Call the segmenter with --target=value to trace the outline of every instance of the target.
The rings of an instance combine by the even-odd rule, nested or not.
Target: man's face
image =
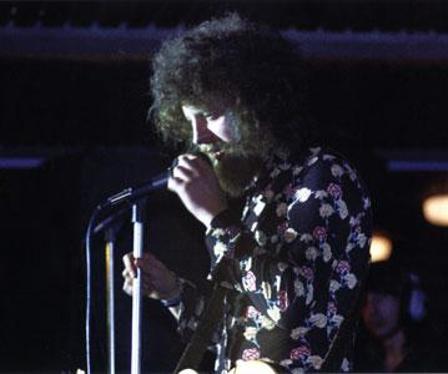
[[[183,105],[182,110],[186,119],[191,123],[192,129],[192,143],[198,146],[200,150],[208,155],[213,157],[212,161],[218,160],[223,152],[223,143],[235,143],[239,141],[240,137],[235,118],[232,111],[221,107],[217,107],[210,111],[206,111],[190,105]]]
[[[362,315],[366,328],[370,333],[378,338],[385,337],[391,333],[399,326],[400,320],[400,301],[398,297],[389,294],[373,292],[369,292],[367,295],[366,302],[362,310]]]
[[[192,143],[203,153],[210,159],[222,188],[232,196],[240,196],[253,177],[259,169],[259,159],[254,156],[247,156],[241,146],[241,135],[238,126],[238,122],[233,111],[222,105],[218,105],[209,111],[204,110],[191,105],[183,105],[182,110],[185,117],[190,123],[192,127]]]

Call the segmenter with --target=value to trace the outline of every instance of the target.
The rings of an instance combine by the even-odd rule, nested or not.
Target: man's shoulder
[[[338,201],[338,204],[347,204],[353,207],[358,206],[362,206],[362,210],[369,211],[371,206],[369,190],[364,182],[357,169],[343,154],[333,149],[322,147],[315,147],[309,149],[305,157],[294,166],[292,168],[292,185],[297,189],[305,190],[309,193],[313,192],[317,194],[321,197],[327,196],[327,193]]]
[[[346,173],[353,177],[357,176],[357,169],[351,161],[339,151],[323,146],[317,146],[313,147],[310,147],[299,153],[291,153],[289,160],[293,169],[304,172],[318,169],[332,171],[332,173],[337,175],[340,173],[341,175]]]

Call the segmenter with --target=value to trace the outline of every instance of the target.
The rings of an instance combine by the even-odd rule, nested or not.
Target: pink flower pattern
[[[328,187],[327,188],[327,192],[336,200],[341,198],[343,194],[343,192],[340,186],[341,185],[339,185],[335,183],[330,183]]]
[[[278,305],[280,309],[282,312],[286,310],[287,309],[289,304],[287,292],[284,290],[280,290],[278,294]]]
[[[254,307],[251,304],[249,307],[248,305],[246,312],[246,316],[247,318],[254,319],[260,316],[260,312]]]
[[[300,268],[300,274],[308,281],[312,281],[314,277],[314,272],[312,268],[305,266],[304,266]]]
[[[300,346],[296,348],[295,347],[292,351],[291,349],[290,356],[291,360],[303,360],[307,358],[311,353],[310,349],[306,346]]]
[[[251,271],[248,271],[246,275],[243,277],[242,281],[244,286],[247,291],[251,291],[252,292],[256,290],[256,278],[255,274]]]
[[[208,248],[212,248],[218,242],[228,248],[227,255],[218,259],[211,250],[211,277],[215,276],[214,270],[220,261],[225,261],[225,270],[234,292],[227,295],[228,313],[232,311],[240,314],[227,315],[223,327],[225,333],[217,331],[216,344],[221,346],[216,372],[231,370],[227,363],[240,359],[253,360],[262,357],[270,358],[275,351],[275,361],[289,372],[297,368],[313,371],[311,356],[323,358],[338,327],[337,321],[346,316],[341,312],[351,309],[356,289],[351,289],[345,279],[348,275],[362,280],[368,258],[368,248],[360,246],[358,237],[368,241],[371,234],[370,203],[364,187],[354,171],[341,156],[329,154],[320,149],[312,149],[308,157],[300,161],[288,160],[292,167],[283,169],[278,166],[285,161],[274,156],[267,164],[266,172],[252,187],[244,208],[245,216],[238,222],[234,218],[222,221],[210,230],[206,238]],[[201,316],[196,314],[196,302],[204,297],[186,285],[183,292],[183,310],[179,323],[180,331],[185,331],[196,325]],[[348,215],[333,215],[330,219],[321,216],[319,212],[322,206],[334,206],[336,199],[341,206],[347,206]],[[310,192],[309,199],[297,200],[294,193],[302,188]],[[267,204],[262,213],[257,215],[254,209],[261,196]],[[323,252],[328,246],[337,262],[324,260]],[[288,228],[296,234],[297,240],[287,240],[284,234]],[[346,172],[333,174],[332,165],[339,165]],[[316,256],[306,256],[306,250],[311,246],[316,249]],[[267,239],[260,243],[255,240],[255,231]],[[287,215],[276,213],[281,203],[283,209],[287,205]],[[342,356],[340,361],[351,364],[347,356]],[[291,331],[275,326],[291,326]],[[321,270],[332,278],[321,276]],[[345,251],[349,243],[352,250]],[[338,235],[341,231],[349,235]],[[237,331],[248,331],[246,335]],[[319,299],[325,294],[326,300]]]
[[[337,264],[336,268],[336,272],[340,274],[346,274],[349,272],[350,272],[351,267],[349,263],[346,261],[341,261]]]
[[[242,358],[244,361],[255,360],[260,358],[260,351],[256,348],[247,348],[249,349],[245,349],[242,354]]]
[[[325,241],[327,237],[327,232],[326,228],[321,226],[318,226],[314,228],[313,232],[313,236],[319,240],[320,241]]]

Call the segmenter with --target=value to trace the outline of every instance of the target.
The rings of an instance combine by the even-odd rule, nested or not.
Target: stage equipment
[[[86,299],[86,361],[87,373],[91,374],[90,339],[91,282],[91,245],[92,235],[105,230],[105,242],[106,274],[108,329],[108,370],[110,374],[115,374],[115,351],[114,284],[113,278],[114,270],[114,251],[116,234],[128,209],[124,208],[110,212],[100,223],[95,226],[98,216],[111,208],[124,203],[132,203],[133,245],[133,258],[142,258],[144,241],[144,209],[146,201],[145,196],[154,191],[166,188],[169,172],[168,170],[138,187],[127,188],[117,194],[113,195],[97,206],[90,219],[86,234],[86,258],[87,276]],[[142,307],[141,300],[142,293],[141,286],[141,271],[137,268],[137,276],[133,284],[132,307],[132,339],[131,374],[141,374],[141,311]]]

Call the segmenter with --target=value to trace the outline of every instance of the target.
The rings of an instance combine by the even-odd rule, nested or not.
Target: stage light
[[[377,231],[373,233],[372,242],[370,248],[371,261],[376,262],[385,261],[389,259],[392,253],[392,241],[385,233]]]
[[[427,197],[423,202],[422,208],[423,210],[423,214],[426,220],[430,223],[434,225],[448,227],[448,194],[437,194]]]

